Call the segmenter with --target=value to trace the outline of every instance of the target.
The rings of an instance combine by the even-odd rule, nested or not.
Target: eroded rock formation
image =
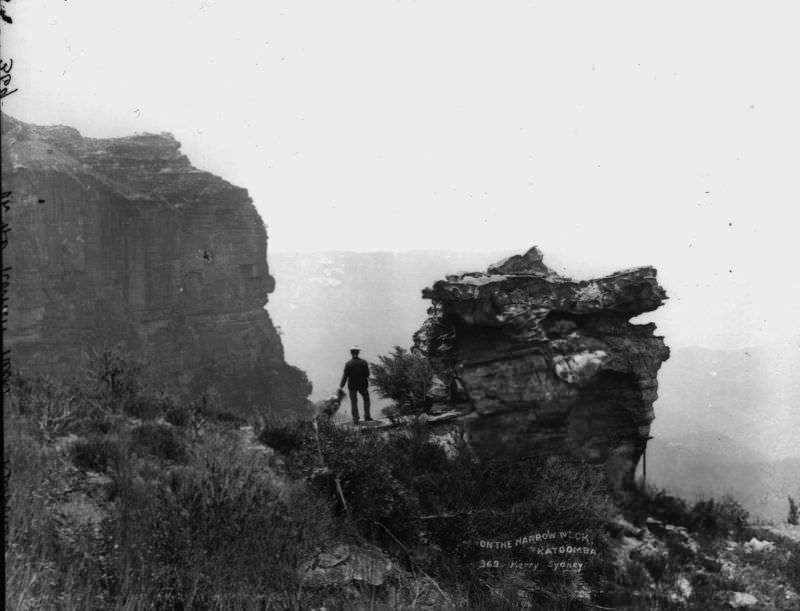
[[[12,364],[23,370],[66,376],[75,373],[88,349],[123,342],[131,352],[144,356],[170,387],[194,393],[215,389],[228,407],[241,411],[269,407],[281,410],[304,405],[310,388],[304,373],[286,364],[280,339],[264,307],[275,284],[267,266],[265,228],[246,190],[192,166],[171,134],[145,135],[111,139],[84,138],[73,128],[33,126],[3,115],[3,190],[14,192],[10,209],[5,215],[12,229],[3,264],[12,266],[9,296],[9,324],[3,346],[12,350]]]
[[[535,246],[524,255],[517,255],[488,268],[487,273],[468,273],[449,276],[423,291],[423,296],[432,301],[428,319],[415,335],[415,348],[427,356],[443,383],[435,388],[464,387],[468,396],[471,414],[462,417],[474,446],[488,450],[513,447],[531,454],[572,454],[604,466],[610,481],[617,488],[632,484],[636,465],[647,443],[657,391],[657,371],[670,354],[661,337],[654,336],[655,324],[631,324],[631,317],[657,309],[667,296],[656,280],[656,270],[651,267],[631,269],[593,280],[577,282],[560,276],[543,263],[541,253]]]

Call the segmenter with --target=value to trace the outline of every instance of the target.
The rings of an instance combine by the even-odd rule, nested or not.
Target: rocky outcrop
[[[13,191],[11,207],[5,215],[12,229],[3,264],[12,267],[9,297],[9,318],[3,346],[12,350],[12,363],[22,370],[62,376],[74,375],[88,349],[123,342],[131,352],[143,356],[169,387],[192,393],[215,390],[226,405],[241,412],[259,408],[287,409],[305,404],[310,388],[304,373],[286,364],[280,339],[264,307],[275,284],[267,266],[265,228],[246,190],[192,166],[171,134],[145,135],[111,139],[85,139],[73,128],[33,126],[2,115],[4,191]]]
[[[468,413],[461,416],[473,445],[491,454],[499,448],[513,448],[528,454],[571,454],[604,466],[610,482],[618,489],[632,483],[636,465],[646,445],[657,392],[657,371],[670,354],[661,337],[654,336],[655,324],[631,324],[631,317],[657,309],[667,296],[656,280],[656,270],[649,266],[623,271],[598,279],[578,282],[558,275],[543,263],[541,252],[535,247],[523,255],[517,255],[489,267],[487,272],[452,275],[424,290],[422,296],[432,301],[428,318],[415,336],[415,348],[427,356],[442,382],[433,388],[464,389]]]

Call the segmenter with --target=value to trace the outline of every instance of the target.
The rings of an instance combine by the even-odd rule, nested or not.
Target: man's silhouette
[[[353,423],[359,423],[359,415],[357,403],[357,395],[360,393],[363,399],[364,405],[364,421],[371,421],[370,412],[370,399],[368,390],[369,370],[368,363],[359,357],[360,349],[357,345],[350,348],[351,358],[345,365],[342,379],[340,385],[342,389],[347,381],[350,398]]]

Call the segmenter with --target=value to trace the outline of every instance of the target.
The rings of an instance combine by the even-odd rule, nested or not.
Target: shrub
[[[79,468],[86,470],[102,472],[113,466],[118,459],[121,451],[119,439],[106,436],[93,435],[86,438],[79,439],[72,444],[70,450],[72,462]]]
[[[210,420],[222,424],[241,425],[246,423],[247,419],[241,415],[232,411],[223,405],[222,399],[219,393],[214,389],[209,389],[199,395],[199,398],[191,400],[188,404],[188,409],[191,414],[191,424],[196,427],[201,425]]]
[[[121,343],[115,346],[91,351],[86,355],[85,380],[87,385],[98,397],[102,397],[110,404],[122,404],[133,397],[142,394],[146,387],[144,376],[145,369],[142,361],[135,358],[126,352]]]
[[[176,462],[185,462],[188,458],[186,446],[179,431],[170,425],[153,422],[145,422],[133,429],[131,433],[132,449],[141,454],[148,454],[166,460]]]
[[[395,346],[394,351],[387,356],[378,356],[379,364],[371,364],[371,371],[374,382],[379,392],[382,397],[391,399],[395,402],[392,407],[397,414],[418,414],[428,410],[431,405],[426,395],[430,387],[433,375],[433,371],[427,359],[422,356],[410,353],[399,346]]]
[[[146,420],[152,420],[162,417],[167,418],[168,414],[174,415],[178,410],[187,409],[177,405],[170,396],[161,391],[157,393],[152,390],[148,389],[143,392],[133,395],[125,400],[123,408],[125,414],[137,419]],[[188,419],[185,424],[181,424],[178,426],[184,426],[189,423]]]
[[[791,525],[797,525],[800,521],[800,515],[798,511],[798,507],[792,496],[788,496],[789,508],[789,512],[787,518],[787,523]]]
[[[288,455],[301,449],[309,436],[312,435],[311,422],[296,419],[280,418],[270,418],[259,435],[259,441],[282,454]]]
[[[127,589],[163,606],[187,608],[215,608],[216,595],[236,595],[252,601],[279,592],[292,592],[298,585],[296,570],[301,562],[309,557],[313,549],[337,534],[327,504],[301,486],[278,487],[263,464],[223,440],[215,438],[199,447],[197,460],[189,466],[169,469],[160,481],[138,488],[131,482],[125,495],[127,511],[118,513],[119,529],[128,534],[128,554],[125,561],[131,582]]]
[[[49,528],[46,524],[49,514],[47,505],[51,497],[59,487],[59,475],[63,467],[55,450],[40,443],[19,422],[5,421],[4,434],[4,459],[8,475],[6,526],[9,532],[7,544],[20,547],[30,547],[38,554],[47,544]]]
[[[698,501],[690,511],[689,520],[689,526],[702,534],[710,536],[723,536],[732,533],[741,534],[748,528],[749,513],[732,496],[725,496],[719,501],[712,499]]]
[[[140,360],[124,352],[120,346],[93,352],[87,355],[82,376],[68,381],[57,381],[44,376],[29,376],[13,370],[7,381],[4,396],[10,413],[25,417],[43,439],[48,440],[72,433],[80,434],[107,433],[112,427],[108,420],[113,417],[124,415],[144,419],[155,419],[172,406],[171,399],[162,393],[156,393],[149,381],[150,377]]]
[[[164,411],[164,418],[166,421],[174,426],[181,427],[187,427],[192,423],[194,411],[190,406],[184,405],[171,405]]]
[[[413,538],[413,523],[419,512],[416,496],[397,478],[397,472],[387,460],[390,453],[387,441],[378,435],[364,435],[358,430],[338,427],[326,421],[320,421],[317,430],[307,426],[302,429],[306,432],[300,450],[294,453],[293,460],[318,488],[340,501],[338,485],[344,498],[342,503],[365,534],[381,540],[385,539],[387,529],[395,536]]]
[[[221,423],[238,424],[242,424],[247,421],[241,416],[231,411],[227,410],[222,410],[218,411],[210,412],[210,416],[214,418],[217,422]]]
[[[98,373],[67,383],[18,375],[8,387],[4,452],[6,483],[6,607],[11,608],[240,608],[227,597],[236,597],[245,607],[266,606],[269,596],[287,608],[310,608],[303,602],[297,572],[300,564],[339,533],[329,503],[305,485],[276,481],[264,456],[239,448],[239,436],[228,426],[212,422],[189,453],[186,444],[187,431],[149,418],[160,413],[177,424],[195,424],[201,406],[209,407],[209,399],[177,407],[166,396],[153,394],[145,382],[135,379],[136,367],[125,369],[124,361],[113,354],[101,355]],[[70,432],[83,436],[69,446],[68,456],[51,441]],[[105,472],[112,479],[87,477],[86,470]],[[130,415],[148,420],[131,428]]]
[[[594,468],[573,461],[510,455],[497,461],[478,460],[456,429],[450,436],[451,448],[447,452],[424,425],[406,427],[391,435],[336,426],[320,421],[317,435],[312,424],[299,422],[270,427],[261,437],[287,452],[289,470],[303,476],[344,510],[340,490],[355,525],[375,542],[395,549],[416,566],[453,580],[480,583],[486,576],[475,567],[475,558],[479,556],[478,541],[482,539],[507,539],[550,528],[588,532],[599,543],[603,526],[611,520],[615,512],[601,476]],[[517,549],[518,555],[528,553]]]
[[[303,485],[277,481],[268,468],[265,457],[241,449],[229,438],[211,430],[182,465],[168,464],[179,455],[172,427],[147,422],[131,432],[119,427],[107,435],[92,435],[71,445],[71,458],[84,469],[105,469],[115,484],[113,499],[93,493],[98,489],[83,474],[66,464],[59,449],[35,442],[23,426],[6,427],[5,459],[8,476],[7,502],[6,607],[11,608],[135,608],[177,608],[252,608],[279,594],[289,608],[310,608],[301,601],[297,569],[320,547],[339,534],[328,503]],[[87,522],[81,515],[84,508],[103,519]],[[230,603],[227,597],[238,598],[246,607]]]
[[[42,376],[28,376],[14,370],[9,377],[4,392],[4,413],[23,417],[31,430],[35,430],[40,439],[48,440],[81,427],[93,419],[94,405],[87,402],[81,388],[73,384],[67,384]]]
[[[8,467],[8,502],[5,520],[7,529],[6,578],[6,607],[22,609],[45,608],[108,608],[112,606],[103,597],[104,575],[108,574],[107,551],[108,532],[99,523],[95,529],[82,518],[80,511],[85,505],[73,498],[73,493],[80,490],[79,480],[58,449],[38,442],[21,422],[6,419],[4,457]],[[73,511],[64,511],[71,506]]]
[[[637,524],[643,524],[646,518],[651,516],[668,523],[685,526],[690,526],[690,507],[683,499],[673,496],[665,490],[648,487],[635,491],[625,508],[629,517]]]
[[[733,534],[740,536],[748,533],[749,523],[749,514],[736,499],[727,494],[720,499],[710,499],[700,500],[690,507],[685,501],[669,494],[663,490],[648,489],[640,492],[625,509],[634,514],[634,521],[640,522],[650,515],[666,522],[688,528],[708,537],[726,536]]]

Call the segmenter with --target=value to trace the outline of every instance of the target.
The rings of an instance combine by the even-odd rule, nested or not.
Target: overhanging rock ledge
[[[442,383],[437,388],[453,388],[455,379],[465,389],[471,407],[462,418],[474,447],[490,453],[499,448],[514,448],[528,454],[557,455],[569,454],[603,466],[611,486],[620,489],[632,486],[636,466],[645,448],[654,416],[653,404],[657,397],[657,371],[670,354],[661,337],[654,335],[655,324],[631,324],[630,318],[657,309],[667,297],[652,267],[633,268],[588,281],[574,281],[559,275],[544,264],[541,251],[535,246],[523,255],[515,255],[482,271],[452,275],[423,290],[423,297],[432,301],[427,320],[414,336],[415,349],[428,358]]]

